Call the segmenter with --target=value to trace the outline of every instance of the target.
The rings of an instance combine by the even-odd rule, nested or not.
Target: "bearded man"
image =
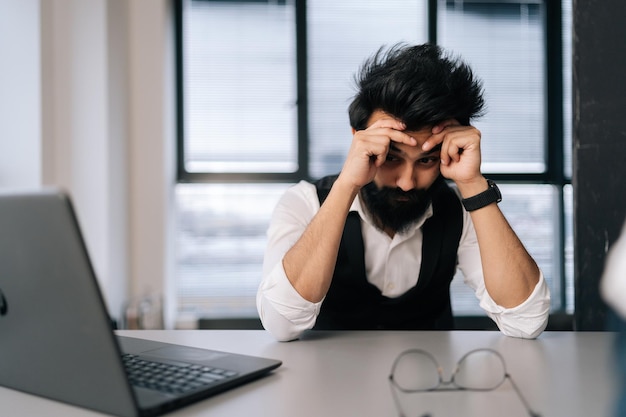
[[[498,205],[502,197],[496,184],[481,174],[481,132],[470,124],[473,119],[481,115],[484,107],[482,85],[468,66],[439,47],[428,44],[411,46],[399,44],[387,49],[382,48],[365,62],[356,77],[358,91],[348,109],[353,138],[341,172],[312,183],[303,181],[288,190],[278,203],[269,226],[262,281],[257,294],[257,308],[264,327],[280,341],[293,340],[309,329],[358,330],[376,329],[407,330],[454,329],[454,321],[450,300],[450,284],[458,269],[475,293],[481,306],[505,335],[524,338],[535,338],[546,328],[550,305],[550,294],[542,273],[506,220]]]

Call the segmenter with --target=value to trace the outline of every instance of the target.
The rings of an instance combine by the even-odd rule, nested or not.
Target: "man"
[[[449,287],[457,267],[463,272],[465,282],[473,288],[481,306],[506,335],[527,338],[537,337],[546,327],[550,302],[549,290],[539,269],[507,222],[497,205],[500,195],[496,185],[483,177],[480,171],[480,133],[469,121],[483,110],[482,86],[467,65],[447,55],[439,47],[427,44],[418,46],[396,45],[386,50],[382,48],[364,64],[357,78],[358,91],[349,109],[353,140],[340,174],[313,183],[302,182],[288,190],[276,207],[269,229],[262,282],[257,295],[257,306],[264,327],[278,339],[284,341],[296,339],[307,329],[453,329]],[[453,181],[456,191],[444,179]]]

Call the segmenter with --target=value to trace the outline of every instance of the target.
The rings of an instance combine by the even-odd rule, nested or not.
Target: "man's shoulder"
[[[313,196],[316,192],[316,188],[315,183],[305,180],[300,180],[299,182],[293,185],[287,189],[285,195],[298,196],[302,198],[309,199],[312,194]]]
[[[338,177],[340,175],[336,174],[332,174],[334,175],[329,175],[325,176],[313,181],[312,184],[316,186],[316,188],[329,189],[330,189]]]
[[[321,178],[313,182],[314,187],[315,186],[318,198],[321,204],[325,200],[329,193],[334,183],[338,177],[338,173],[333,175],[329,175]]]
[[[302,180],[288,187],[279,199],[274,210],[275,213],[290,213],[289,216],[304,216],[303,218],[312,215],[318,210],[320,205],[318,201],[315,185],[305,180]]]

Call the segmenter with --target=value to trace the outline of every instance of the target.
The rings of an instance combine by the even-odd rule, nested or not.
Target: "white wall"
[[[171,43],[170,5],[168,0],[0,0],[0,56],[4,57],[0,70],[0,163],[0,187],[29,187],[54,184],[71,192],[92,260],[111,314],[118,318],[124,303],[130,297],[153,292],[166,295],[167,322],[171,324],[175,307],[173,293],[167,290],[172,268],[169,234],[173,201],[174,170],[173,83]]]
[[[170,0],[117,0],[128,4],[129,26],[129,146],[129,192],[130,222],[132,226],[130,241],[132,257],[131,262],[131,294],[138,295],[153,292],[163,294],[165,298],[165,317],[167,327],[173,327],[176,313],[174,281],[174,211],[175,199],[174,193],[175,177],[175,97],[173,9]]]

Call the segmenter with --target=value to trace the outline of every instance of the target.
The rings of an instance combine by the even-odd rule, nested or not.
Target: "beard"
[[[389,229],[401,233],[407,231],[426,211],[431,202],[431,188],[427,189],[415,189],[406,192],[398,188],[388,187],[378,187],[373,181],[361,188],[360,197],[365,206],[372,216],[377,227],[382,230]]]

